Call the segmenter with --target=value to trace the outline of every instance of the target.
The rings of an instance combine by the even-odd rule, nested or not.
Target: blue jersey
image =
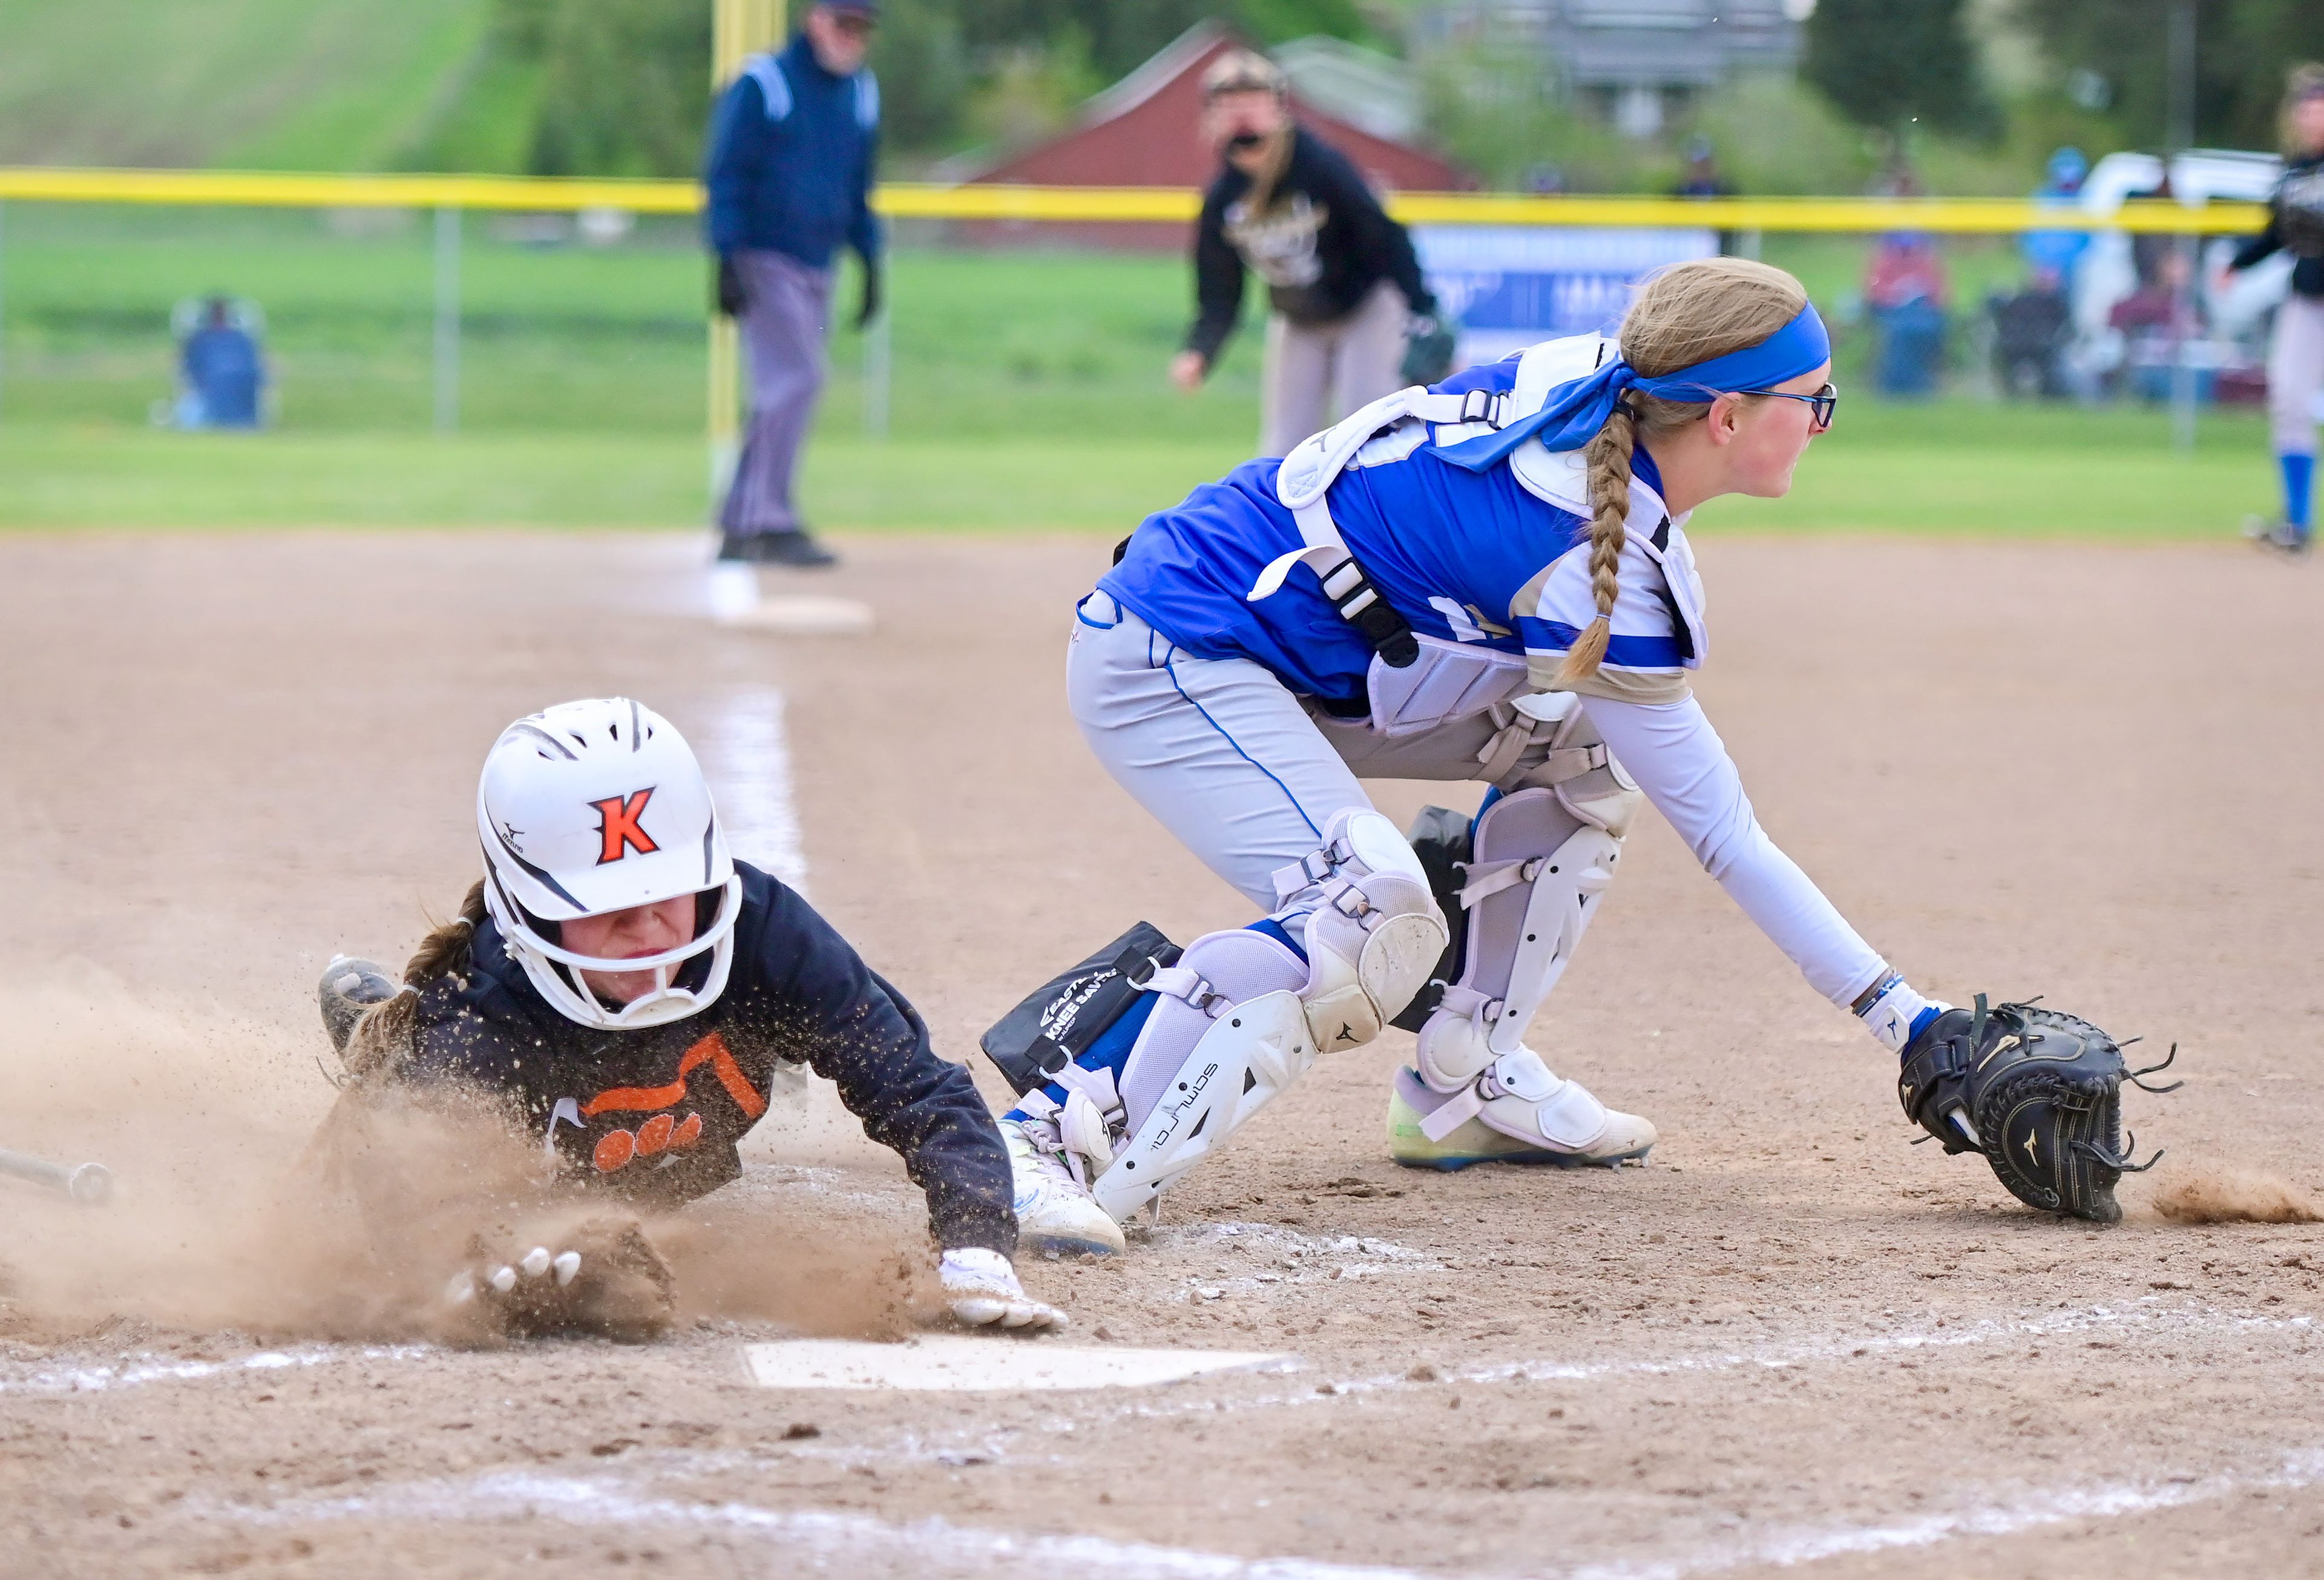
[[[1370,439],[1332,484],[1324,499],[1342,538],[1379,593],[1424,640],[1489,648],[1546,678],[1595,614],[1587,570],[1589,520],[1577,455],[1554,456],[1532,441],[1505,464],[1473,472],[1443,458],[1440,448],[1482,430],[1406,418]],[[1202,658],[1244,658],[1264,666],[1295,692],[1337,703],[1361,700],[1374,650],[1324,595],[1317,572],[1303,563],[1273,595],[1254,603],[1246,597],[1270,562],[1304,546],[1298,522],[1276,492],[1282,461],[1251,461],[1143,522],[1100,587],[1181,648]],[[1699,596],[1692,620],[1670,585],[1693,596],[1692,561],[1660,504],[1660,476],[1643,446],[1634,453],[1631,526],[1606,669],[1671,677],[1700,661]],[[1572,364],[1582,345],[1557,342],[1457,374],[1435,392],[1508,393],[1536,406],[1553,372]],[[1524,379],[1528,356],[1543,365]]]

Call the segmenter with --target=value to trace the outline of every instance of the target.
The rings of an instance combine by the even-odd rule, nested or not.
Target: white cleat
[[[1399,1069],[1393,1084],[1388,1115],[1388,1139],[1393,1160],[1401,1166],[1453,1171],[1478,1163],[1501,1161],[1570,1168],[1643,1165],[1659,1136],[1655,1125],[1645,1118],[1599,1105],[1604,1122],[1588,1139],[1570,1145],[1544,1137],[1518,1137],[1488,1124],[1481,1115],[1470,1118],[1439,1138],[1431,1138],[1423,1126],[1427,1118],[1452,1100],[1452,1095],[1435,1093],[1411,1068]],[[1587,1098],[1578,1083],[1566,1081],[1558,1086]]]
[[[1000,1123],[1014,1177],[1014,1209],[1019,1221],[1020,1248],[1028,1252],[1051,1255],[1112,1255],[1126,1251],[1126,1240],[1120,1225],[1102,1209],[1065,1163],[1062,1141],[1055,1121],[1029,1119]]]

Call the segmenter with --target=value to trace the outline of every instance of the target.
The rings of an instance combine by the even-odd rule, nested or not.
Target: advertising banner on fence
[[[1462,327],[1457,359],[1462,366],[1491,360],[1541,340],[1579,334],[1614,331],[1641,276],[1665,264],[1717,254],[1717,234],[1711,228],[1556,228],[1520,226],[1424,226],[1411,231],[1422,266],[1443,311]]]

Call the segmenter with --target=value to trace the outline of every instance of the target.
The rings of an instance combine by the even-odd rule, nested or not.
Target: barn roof
[[[1025,150],[970,166],[960,179],[972,183],[1019,183],[1074,186],[1206,186],[1217,171],[1217,158],[1199,140],[1200,78],[1212,60],[1243,42],[1222,23],[1200,22],[1113,85],[1084,102],[1069,130]],[[1291,100],[1299,123],[1344,153],[1379,187],[1408,190],[1462,190],[1477,183],[1460,167],[1426,150],[1375,134],[1336,117],[1299,97],[1295,88]]]

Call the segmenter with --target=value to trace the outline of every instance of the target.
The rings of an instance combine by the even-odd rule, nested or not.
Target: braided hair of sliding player
[[[406,965],[401,979],[406,990],[368,1010],[353,1031],[342,1058],[350,1076],[360,1084],[392,1069],[410,1050],[417,1027],[418,989],[442,976],[461,972],[468,966],[475,931],[486,919],[484,880],[478,879],[468,891],[455,919],[429,930]]]

